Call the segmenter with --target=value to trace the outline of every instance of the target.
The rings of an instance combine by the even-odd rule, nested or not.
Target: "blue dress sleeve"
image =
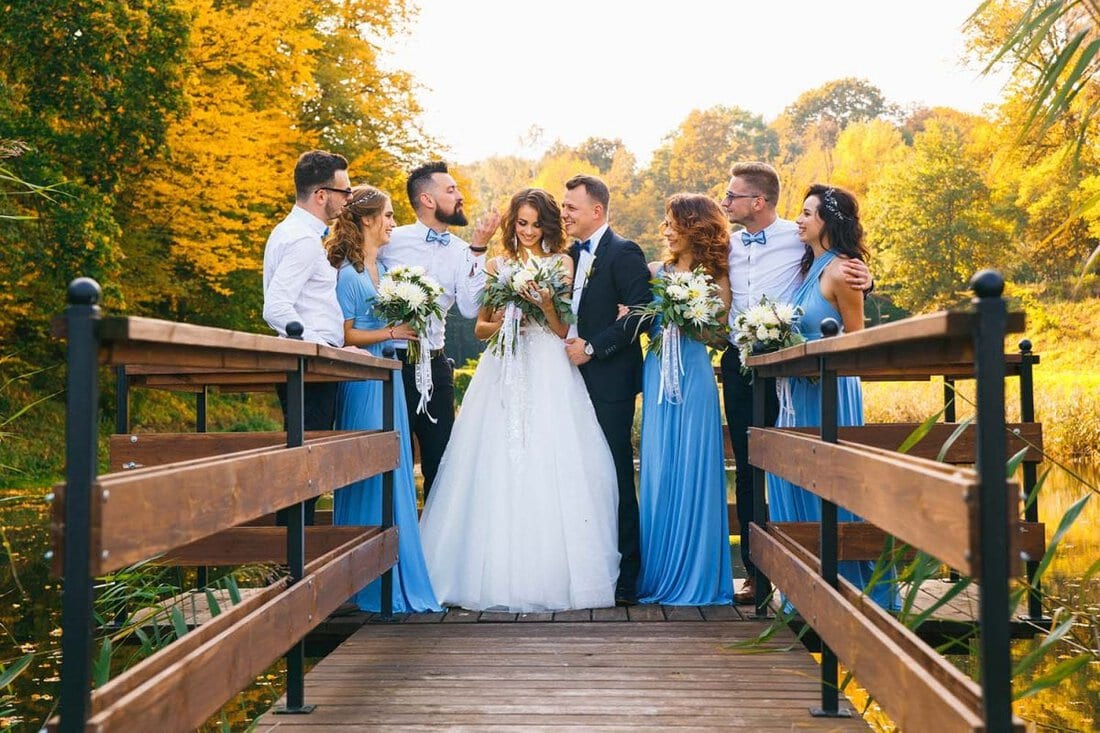
[[[350,265],[340,268],[336,289],[337,298],[345,320],[357,318],[366,312],[366,306],[367,294],[364,290],[358,273]]]

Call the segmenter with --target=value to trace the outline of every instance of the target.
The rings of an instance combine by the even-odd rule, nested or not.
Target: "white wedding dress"
[[[617,485],[613,461],[578,369],[569,362],[561,339],[540,325],[520,328],[513,356],[504,359],[489,349],[483,355],[466,393],[421,520],[421,538],[432,585],[441,604],[476,610],[533,612],[613,606],[620,557],[617,548]]]

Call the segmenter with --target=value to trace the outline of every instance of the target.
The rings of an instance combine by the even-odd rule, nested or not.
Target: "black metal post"
[[[981,681],[986,731],[1010,731],[1012,722],[1012,667],[1010,653],[1010,633],[1009,582],[1011,566],[1007,531],[1010,507],[1006,487],[1005,395],[1005,368],[1003,347],[1007,324],[1007,310],[1002,295],[1004,287],[1003,277],[997,271],[983,270],[971,279],[970,285],[976,296],[973,300],[976,314],[974,341],[977,415],[976,425],[977,469],[979,476],[979,538],[981,590],[980,609]]]
[[[129,408],[129,384],[124,365],[115,366],[116,382],[116,419],[115,434],[126,434],[130,431]]]
[[[835,590],[838,586],[838,547],[837,504],[822,498],[819,553],[823,580]],[[821,643],[821,708],[814,708],[810,710],[814,717],[850,717],[851,711],[839,709],[839,679],[838,660],[835,654],[827,644]],[[820,359],[821,412],[820,435],[821,442],[838,443],[838,376],[836,371],[829,368],[826,357]],[[839,324],[832,318],[822,320],[821,329],[823,337],[835,336],[839,331]]]
[[[305,360],[299,357],[297,370],[287,372],[287,448],[304,446],[304,388]],[[279,714],[307,714],[313,711],[315,705],[304,705],[305,646],[303,640],[299,640],[285,655],[287,666],[287,684],[286,705],[275,712]],[[287,508],[287,552],[290,586],[304,578],[305,552],[305,506],[304,502],[299,502]],[[290,338],[302,339],[303,326],[295,321],[287,325],[287,333]]]
[[[383,382],[382,393],[382,431],[393,432],[395,424],[394,412],[395,406],[394,381],[401,378],[401,371],[394,371],[388,380]],[[382,475],[382,488],[381,525],[384,530],[394,526],[394,470],[389,470]],[[393,567],[384,572],[381,578],[381,588],[380,611],[383,620],[393,620]]]
[[[762,529],[766,526],[768,516],[766,500],[766,474],[760,467],[752,466],[753,512],[753,522]],[[752,426],[757,427],[766,426],[766,396],[767,380],[759,374],[753,379],[753,389]],[[767,618],[767,599],[771,592],[770,581],[757,564],[754,562],[755,618]]]
[[[64,316],[67,327],[66,428],[66,480],[64,498],[65,533],[63,555],[62,634],[61,644],[62,652],[59,730],[63,733],[83,733],[90,705],[91,665],[93,651],[94,591],[90,558],[91,540],[92,490],[97,472],[98,394],[98,333],[100,286],[91,278],[77,278],[68,285],[68,304]]]
[[[943,388],[944,418],[944,423],[954,423],[957,419],[955,393],[955,379],[951,377],[945,376]]]
[[[203,385],[197,393],[195,398],[196,406],[195,428],[197,433],[207,433],[207,403],[209,390],[208,386]],[[199,565],[196,569],[196,586],[199,590],[205,588],[209,583],[208,567]]]
[[[1036,361],[1030,340],[1024,339],[1019,344],[1021,359],[1019,379],[1021,422],[1030,423],[1035,422],[1033,368]],[[1029,558],[1025,562],[1026,574],[1030,588],[1028,595],[1028,611],[1029,621],[1040,622],[1044,620],[1043,610],[1041,604],[1042,594],[1041,579],[1036,575],[1041,558]],[[1022,463],[1023,479],[1023,492],[1028,501],[1025,507],[1025,521],[1030,522],[1039,522],[1039,495],[1034,493],[1037,482],[1037,465],[1029,460]]]

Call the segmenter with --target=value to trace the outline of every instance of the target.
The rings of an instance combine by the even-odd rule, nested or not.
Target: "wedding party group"
[[[863,298],[872,285],[857,199],[839,187],[812,185],[795,222],[778,217],[779,177],[771,165],[749,161],[733,166],[722,202],[700,193],[677,193],[664,202],[663,253],[655,263],[610,226],[611,192],[598,176],[575,175],[557,192],[528,187],[515,193],[503,212],[489,211],[476,221],[469,243],[450,229],[469,226],[460,189],[444,162],[428,162],[409,173],[405,190],[417,221],[397,226],[390,192],[370,185],[352,185],[345,157],[327,151],[301,154],[294,171],[296,204],[267,240],[263,263],[264,320],[283,337],[290,322],[301,322],[305,340],[396,356],[402,363],[402,379],[395,381],[394,429],[403,436],[394,485],[394,514],[399,540],[392,610],[402,613],[440,611],[445,607],[526,613],[645,603],[697,606],[755,602],[747,534],[753,512],[747,436],[752,414],[752,374],[742,363],[753,350],[821,337],[820,322],[833,317],[849,333],[863,328]],[[309,429],[376,430],[383,426],[381,382],[307,383],[304,426]],[[456,415],[453,364],[444,354],[444,319],[455,304],[487,344]],[[786,427],[820,424],[820,385],[811,379],[792,379],[768,386],[768,424]],[[334,525],[378,525],[381,518],[381,476],[335,491]],[[768,476],[768,510],[773,521],[819,521],[820,499],[800,487]],[[750,580],[735,594],[731,564],[722,409],[734,452],[741,555]],[[840,425],[862,425],[862,395],[858,378],[844,378],[840,386]],[[843,562],[841,573],[864,588],[872,578],[873,562]],[[352,600],[362,610],[380,610],[380,583],[376,580]],[[889,582],[872,584],[868,593],[886,608],[897,604]],[[413,441],[419,450],[425,504],[419,513],[413,466]],[[637,482],[632,434],[640,392],[641,411]],[[721,351],[721,400],[711,354]],[[859,520],[841,509],[841,521]]]

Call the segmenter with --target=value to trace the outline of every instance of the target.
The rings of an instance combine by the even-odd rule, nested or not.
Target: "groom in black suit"
[[[640,567],[639,513],[634,477],[632,434],[636,397],[642,386],[642,353],[636,334],[638,317],[617,320],[619,304],[630,306],[647,304],[651,298],[649,271],[642,250],[633,242],[619,237],[608,226],[609,188],[600,178],[580,174],[567,181],[562,207],[563,224],[567,233],[576,240],[570,250],[574,263],[573,313],[578,317],[565,342],[569,359],[579,367],[600,425],[610,447],[616,470],[619,498],[618,521],[618,547],[622,557],[616,593],[616,601],[627,604],[636,600],[636,583]]]

